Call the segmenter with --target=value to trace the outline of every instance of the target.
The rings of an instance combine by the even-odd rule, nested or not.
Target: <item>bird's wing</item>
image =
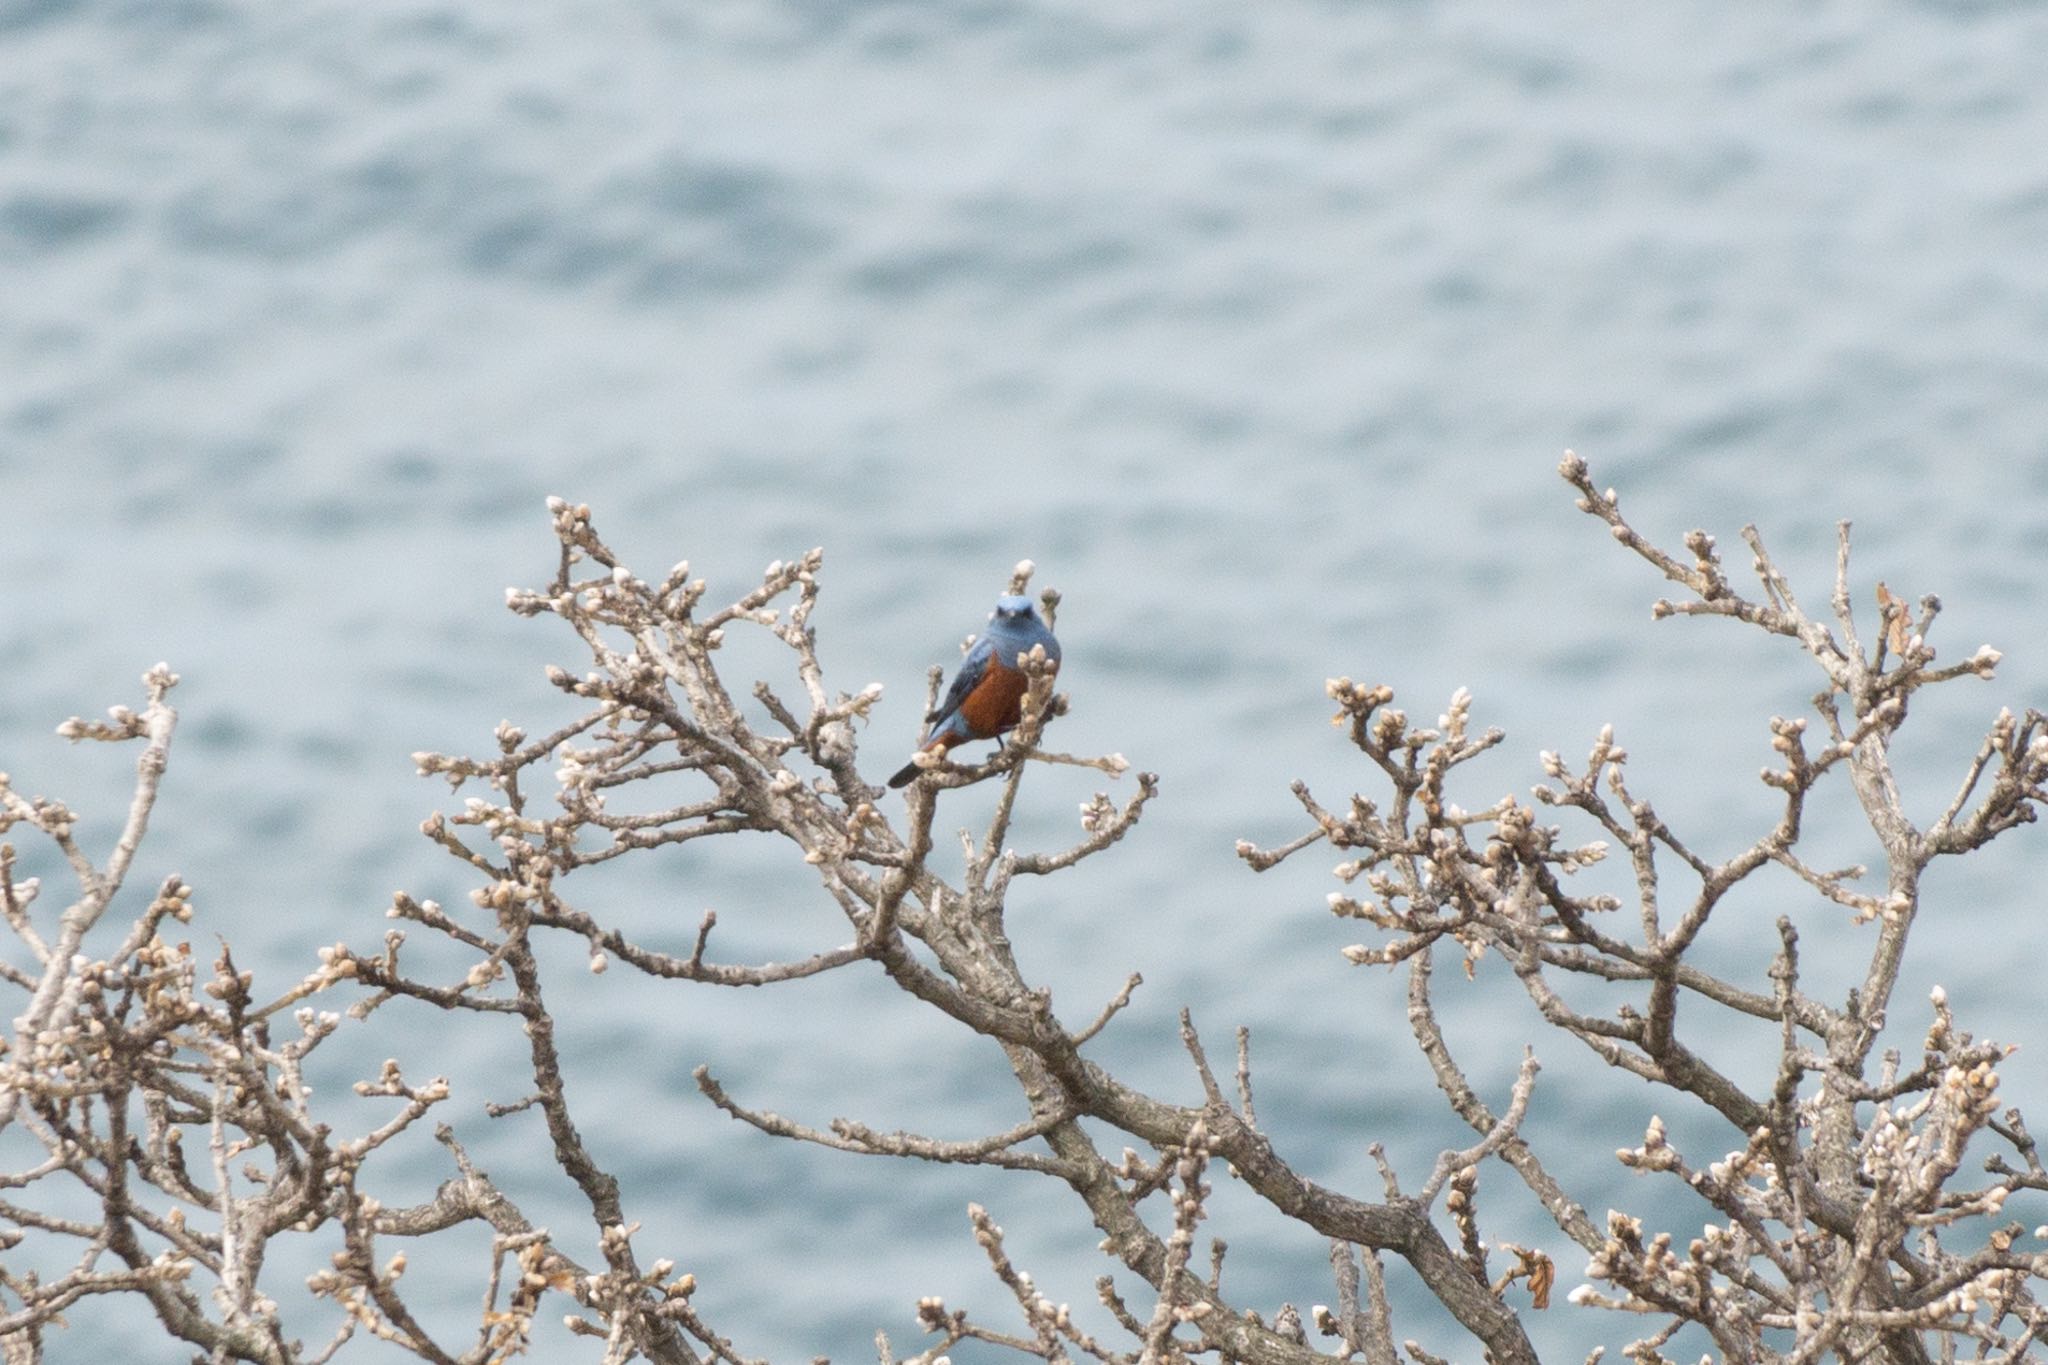
[[[963,660],[945,696],[938,706],[927,718],[928,724],[933,727],[940,725],[957,711],[960,705],[984,675],[995,652],[994,642],[985,633],[973,645]]]

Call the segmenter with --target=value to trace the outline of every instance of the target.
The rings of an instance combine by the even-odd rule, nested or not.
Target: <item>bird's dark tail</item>
[[[889,779],[887,785],[893,789],[899,789],[906,786],[924,770],[914,761],[906,765]]]

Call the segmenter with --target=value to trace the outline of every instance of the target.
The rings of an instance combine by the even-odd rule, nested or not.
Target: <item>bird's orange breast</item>
[[[992,659],[983,677],[959,705],[959,714],[973,734],[980,738],[987,738],[1016,727],[1021,717],[1022,703],[1028,689],[1028,677],[1021,671]]]

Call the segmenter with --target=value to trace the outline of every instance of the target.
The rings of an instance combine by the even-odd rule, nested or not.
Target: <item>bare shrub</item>
[[[1472,1142],[1406,1182],[1383,1159],[1378,1192],[1342,1192],[1305,1177],[1256,1115],[1248,1034],[1219,1068],[1185,1011],[1180,1039],[1203,1102],[1174,1104],[1113,1075],[1087,1053],[1141,984],[1137,975],[1086,1019],[1063,1019],[1013,956],[1003,914],[1015,878],[1054,876],[1110,849],[1143,815],[1158,783],[1140,772],[1124,800],[1095,795],[1065,849],[1012,850],[1011,823],[1034,763],[1078,764],[1121,778],[1123,759],[1046,751],[1046,727],[1067,709],[1040,660],[1011,742],[979,764],[936,764],[891,812],[856,766],[856,726],[881,693],[829,688],[813,645],[820,554],[777,564],[740,600],[712,608],[686,565],[650,582],[617,561],[582,506],[550,502],[560,556],[552,583],[508,596],[515,613],[556,617],[580,638],[587,664],[550,673],[583,713],[539,737],[507,723],[484,756],[415,755],[467,799],[423,828],[476,882],[469,907],[397,895],[394,928],[374,952],[336,943],[282,992],[261,991],[223,946],[209,970],[176,934],[194,911],[190,888],[170,877],[143,908],[113,914],[144,835],[176,727],[168,667],[147,673],[145,708],[63,726],[69,737],[142,746],[128,819],[103,860],[80,847],[71,810],[0,783],[0,829],[48,841],[77,884],[58,915],[0,848],[0,905],[26,965],[0,964],[18,1013],[0,1060],[0,1127],[28,1157],[0,1176],[0,1339],[9,1362],[38,1360],[51,1326],[108,1294],[141,1296],[166,1331],[212,1360],[322,1361],[371,1336],[427,1361],[496,1362],[524,1352],[550,1303],[603,1361],[742,1359],[693,1306],[696,1276],[644,1255],[619,1186],[578,1133],[537,943],[553,934],[580,942],[593,972],[618,967],[666,985],[773,985],[872,962],[909,996],[996,1043],[1029,1117],[1009,1130],[956,1142],[839,1119],[817,1128],[741,1102],[700,1068],[706,1102],[767,1133],[843,1152],[1026,1171],[1063,1190],[1121,1272],[1096,1281],[1109,1332],[1095,1335],[1010,1260],[993,1216],[973,1207],[972,1233],[1020,1312],[1007,1327],[922,1299],[923,1363],[970,1339],[1057,1361],[1398,1359],[1388,1274],[1412,1275],[1493,1361],[1535,1361],[1524,1315],[1546,1307],[1570,1243],[1571,1303],[1644,1321],[1626,1353],[1647,1362],[1689,1326],[1732,1361],[2020,1359],[2045,1323],[2033,1286],[2048,1264],[2000,1210],[2013,1193],[2048,1186],[2021,1116],[1996,1102],[2003,1047],[1960,1030],[1938,991],[1918,1058],[1877,1050],[1931,867],[2035,818],[2048,761],[2042,715],[2001,712],[1931,825],[1910,819],[1888,752],[1919,688],[1994,673],[1994,650],[1938,668],[1928,638],[1940,605],[1879,592],[1867,644],[1853,612],[1846,524],[1828,612],[1808,614],[1752,529],[1744,532],[1757,585],[1745,596],[1702,531],[1676,555],[1648,542],[1570,454],[1560,468],[1585,510],[1676,587],[1658,616],[1725,616],[1791,642],[1822,674],[1811,715],[1770,720],[1778,819],[1730,858],[1711,860],[1632,789],[1618,737],[1603,731],[1582,762],[1547,754],[1532,798],[1453,795],[1463,767],[1500,744],[1461,689],[1434,725],[1414,725],[1387,687],[1338,679],[1328,686],[1375,793],[1328,803],[1297,783],[1305,830],[1278,849],[1238,848],[1257,870],[1321,843],[1345,852],[1331,909],[1373,930],[1347,957],[1403,970],[1413,1037]],[[306,1058],[339,1030],[399,998],[524,1034],[530,1093],[490,1113],[537,1111],[590,1222],[584,1231],[538,1229],[441,1124],[451,1175],[431,1202],[388,1208],[363,1190],[362,1171],[449,1096],[446,1080],[409,1081],[393,1062],[356,1089],[389,1105],[374,1125],[343,1139],[304,1083]],[[1683,1183],[1714,1210],[1705,1227],[1657,1227],[1643,1214],[1588,1215],[1521,1129],[1540,1068],[1530,1050],[1508,1095],[1480,1096],[1440,1026],[1432,973],[1442,950],[1482,987],[1525,991],[1551,1032],[1653,1086],[1659,1101],[1725,1122],[1726,1150],[1682,1153],[1654,1113],[1624,1165]],[[721,961],[707,914],[686,957],[648,946],[569,894],[578,871],[674,845],[745,834],[770,838],[845,917],[845,938],[792,962]],[[1762,978],[1725,979],[1699,965],[1699,937],[1736,888],[1763,874],[1795,877],[1815,904],[1868,924],[1869,958],[1845,1001],[1807,993],[1790,913]],[[1225,1242],[1200,1235],[1218,1174],[1241,1184],[1329,1252],[1332,1307],[1246,1304],[1224,1287]],[[430,1333],[404,1295],[405,1245],[471,1222],[490,1228],[477,1320],[459,1341]],[[263,1286],[267,1253],[287,1233],[325,1237],[333,1260],[305,1289],[343,1309],[338,1330],[309,1345],[293,1334],[302,1312]],[[1478,1204],[1480,1172],[1505,1169],[1548,1211],[1560,1237],[1546,1250],[1486,1238]],[[1851,802],[1884,853],[1877,868],[1814,867],[1799,850],[1811,803]],[[1771,1084],[1747,1089],[1705,1059],[1699,1041],[1731,1018],[1768,1026],[1781,1041]],[[946,789],[995,783],[995,813],[951,876],[934,859],[934,811]],[[730,690],[720,647],[745,630],[785,649],[799,690]],[[436,977],[406,945],[420,932],[467,964]],[[1581,872],[1611,859],[1629,894],[1591,888]],[[2000,1150],[1968,1172],[1971,1142]]]

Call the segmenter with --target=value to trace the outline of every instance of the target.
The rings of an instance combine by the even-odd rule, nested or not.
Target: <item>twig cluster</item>
[[[108,1294],[139,1295],[168,1332],[218,1360],[327,1361],[360,1329],[410,1346],[419,1332],[395,1291],[406,1256],[381,1257],[377,1239],[429,1231],[446,1209],[386,1209],[359,1182],[364,1164],[449,1094],[445,1079],[411,1085],[393,1063],[357,1091],[397,1101],[385,1120],[349,1139],[315,1116],[306,1059],[341,1026],[341,1014],[307,1004],[353,976],[354,963],[329,948],[303,980],[264,1000],[224,944],[208,970],[175,931],[194,918],[193,889],[172,875],[125,925],[107,915],[126,882],[156,801],[177,719],[166,698],[179,679],[162,664],[143,677],[148,702],[141,712],[117,705],[107,721],[67,720],[58,731],[71,739],[142,745],[128,814],[111,852],[97,861],[81,842],[74,813],[59,800],[24,796],[0,775],[0,834],[29,834],[55,851],[75,882],[74,899],[52,919],[37,914],[42,879],[20,875],[17,846],[0,843],[0,906],[28,965],[0,964],[0,979],[20,1000],[10,1039],[0,1045],[0,1124],[26,1137],[35,1157],[0,1174],[1,1247],[14,1251],[34,1236],[41,1266],[70,1254],[61,1272],[0,1264],[0,1333],[12,1361],[38,1359],[43,1331]],[[296,1339],[260,1279],[273,1244],[285,1233],[326,1233],[335,1245],[333,1268],[310,1287],[345,1310],[332,1337],[311,1347]]]
[[[1351,852],[1330,909],[1382,931],[1378,940],[1344,949],[1355,963],[1406,964],[1410,1025],[1455,1113],[1485,1135],[1499,1123],[1468,1084],[1439,1022],[1432,971],[1438,949],[1455,948],[1469,976],[1487,959],[1503,963],[1546,1021],[1603,1060],[1730,1124],[1738,1149],[1706,1161],[1683,1157],[1653,1118],[1640,1145],[1616,1154],[1630,1169],[1674,1175],[1710,1204],[1717,1219],[1692,1233],[1646,1230],[1642,1218],[1615,1211],[1598,1227],[1517,1133],[1496,1149],[1589,1261],[1572,1302],[1652,1316],[1661,1326],[1628,1349],[1650,1360],[1686,1325],[1697,1326],[1727,1360],[1952,1360],[1959,1348],[1982,1358],[2019,1359],[2048,1322],[2030,1283],[2048,1271],[2048,1255],[2024,1249],[2024,1229],[1997,1216],[2014,1190],[2043,1187],[2018,1111],[1999,1112],[1997,1068],[2009,1050],[1956,1029],[1940,990],[1918,1063],[1876,1051],[1932,861],[1969,852],[2036,815],[2048,776],[2048,736],[2041,713],[1999,714],[1940,817],[1923,828],[1910,818],[1888,752],[1920,688],[1992,673],[2000,656],[1987,646],[1943,668],[1927,638],[1941,604],[1930,596],[1913,609],[1880,584],[1875,639],[1864,646],[1851,607],[1848,524],[1841,525],[1832,611],[1823,619],[1804,610],[1753,527],[1743,531],[1759,590],[1747,596],[1730,583],[1711,535],[1693,531],[1684,558],[1657,548],[1624,519],[1614,493],[1595,488],[1583,460],[1568,454],[1560,468],[1585,510],[1689,596],[1656,602],[1655,616],[1725,616],[1797,642],[1825,675],[1812,718],[1774,718],[1764,783],[1783,796],[1776,821],[1745,848],[1717,861],[1684,839],[1627,782],[1627,753],[1605,728],[1581,765],[1547,753],[1533,808],[1507,796],[1478,811],[1462,810],[1447,793],[1450,774],[1500,742],[1500,732],[1472,733],[1470,696],[1460,690],[1435,728],[1413,726],[1387,687],[1332,681],[1340,722],[1392,789],[1383,803],[1359,797],[1335,814],[1296,787],[1313,825],[1291,845],[1242,853],[1261,868],[1320,840]],[[1733,981],[1699,967],[1693,949],[1734,888],[1777,868],[1873,929],[1868,958],[1846,1000],[1834,1004],[1803,989],[1794,918],[1781,915],[1767,980]],[[1881,869],[1812,867],[1798,849],[1810,799],[1846,786],[1885,857]],[[1771,1026],[1782,1043],[1770,1088],[1748,1089],[1701,1056],[1699,1041],[1742,1016]],[[1982,1182],[1961,1177],[1965,1147],[1988,1128],[2025,1160],[2019,1168],[1995,1156]],[[1579,888],[1578,873],[1616,854],[1626,863],[1630,896]],[[1572,837],[1543,810],[1590,823],[1592,837]],[[1616,984],[1630,997],[1616,1009],[1595,1009],[1574,1001],[1609,998]]]

